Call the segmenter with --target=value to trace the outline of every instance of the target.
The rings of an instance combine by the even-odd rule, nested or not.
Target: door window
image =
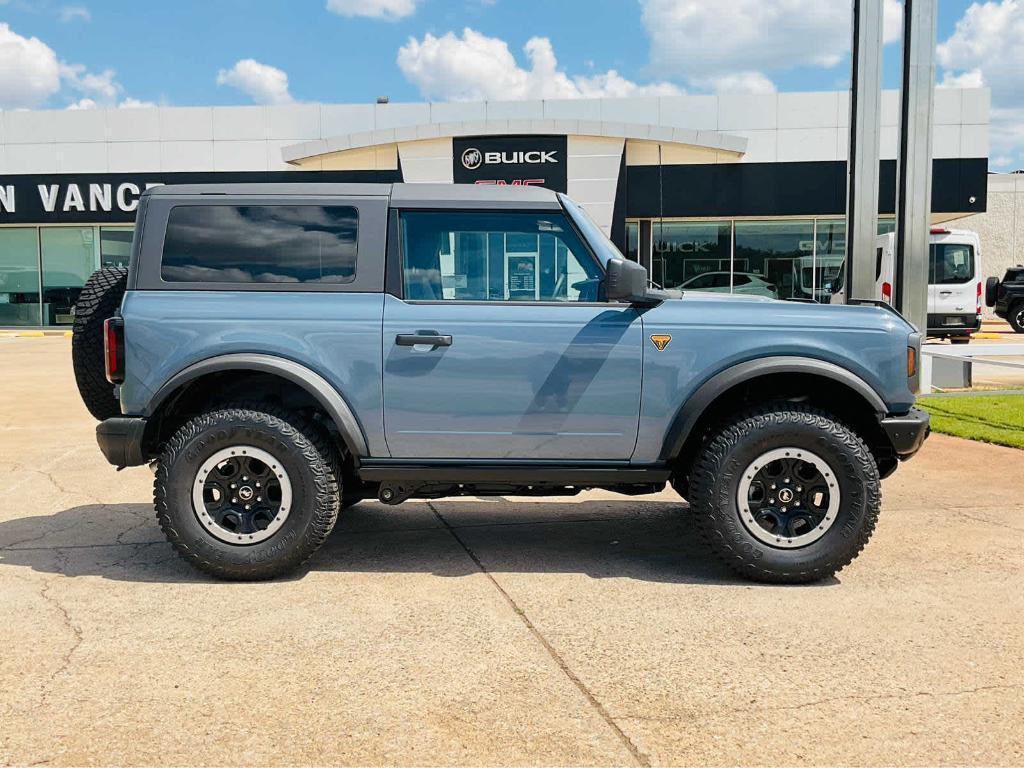
[[[930,245],[930,256],[929,283],[934,285],[955,284],[965,283],[974,277],[974,251],[972,245],[951,243],[939,243]]]
[[[537,301],[592,302],[601,300],[602,271],[562,214],[445,212],[409,211],[401,213],[402,263],[405,298],[409,300],[497,301],[508,302]]]

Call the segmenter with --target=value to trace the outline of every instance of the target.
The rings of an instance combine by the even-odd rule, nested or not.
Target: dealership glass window
[[[685,222],[668,222],[654,221],[652,229],[653,247],[651,281],[666,288],[692,288],[691,282],[712,272],[729,275],[731,256],[731,221]],[[723,291],[729,292],[728,282]]]
[[[42,308],[43,323],[47,325],[67,325],[73,322],[72,309],[85,282],[97,267],[96,246],[96,230],[92,227],[42,227],[40,231],[40,239],[42,262],[43,303]]]
[[[813,274],[814,258],[814,222],[810,220],[776,220],[772,221],[737,221],[735,227],[735,272],[749,277],[752,282],[751,288],[745,292],[780,298],[813,299],[810,279],[804,280],[804,269],[811,268],[808,277]]]
[[[127,267],[130,259],[131,244],[133,235],[133,227],[102,227],[100,231],[100,261],[101,267]]]
[[[813,274],[805,266],[801,278],[801,291],[820,302],[828,303],[833,292],[838,289],[837,280],[843,268],[846,256],[846,223],[844,219],[818,219],[815,224],[815,263]]]
[[[347,283],[355,280],[358,212],[351,206],[285,205],[228,206],[224,205],[185,205],[174,207],[169,214],[161,268],[162,279],[171,282],[282,283]]]
[[[405,298],[412,300],[511,301],[597,301],[600,294],[601,270],[562,214],[410,212],[401,214]]]
[[[32,326],[41,324],[39,300],[38,235],[36,228],[0,228],[0,326]]]
[[[638,222],[626,222],[626,250],[625,255],[630,261],[639,262],[639,226]]]

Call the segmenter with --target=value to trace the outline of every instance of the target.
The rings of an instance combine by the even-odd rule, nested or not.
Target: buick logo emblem
[[[483,156],[479,149],[473,148],[468,148],[463,153],[461,159],[462,165],[468,170],[474,170],[480,167],[483,162]]]

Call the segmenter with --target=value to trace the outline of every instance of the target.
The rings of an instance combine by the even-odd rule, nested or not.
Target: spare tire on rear
[[[72,345],[73,367],[79,392],[87,408],[96,419],[101,420],[120,415],[120,408],[111,384],[106,380],[104,354],[104,320],[114,316],[120,305],[126,289],[128,270],[121,267],[109,267],[94,272],[86,282],[75,304]]]
[[[997,277],[989,277],[986,282],[985,295],[985,302],[988,307],[994,307],[997,302],[998,292],[1000,281]]]

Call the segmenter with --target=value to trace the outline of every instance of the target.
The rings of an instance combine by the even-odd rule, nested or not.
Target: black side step
[[[671,475],[671,469],[665,464],[637,466],[624,463],[614,464],[595,463],[578,465],[550,464],[531,462],[516,463],[478,462],[435,462],[409,463],[402,461],[362,460],[357,473],[363,481],[401,483],[406,485],[443,484],[488,484],[521,486],[525,485],[558,487],[571,486],[595,487],[614,485],[647,484],[665,483]]]

